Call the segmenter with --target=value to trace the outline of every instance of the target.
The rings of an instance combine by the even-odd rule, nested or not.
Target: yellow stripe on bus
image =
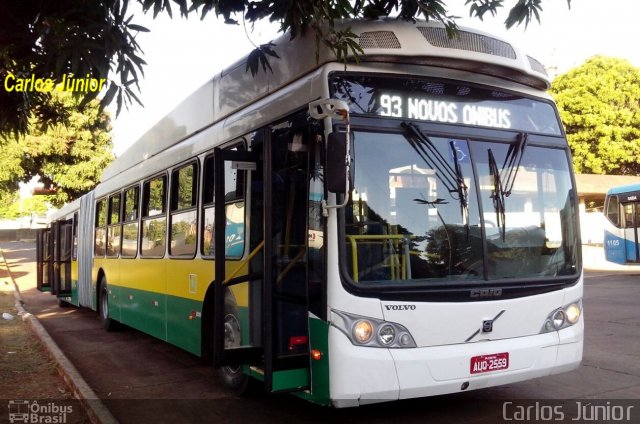
[[[195,259],[184,260],[167,258],[159,259],[139,259],[95,258],[93,276],[97,278],[98,270],[103,269],[109,285],[165,294],[203,302],[208,287],[213,282],[215,262],[211,260]],[[242,283],[230,286],[239,307],[248,305],[248,284]],[[248,261],[228,261],[227,266],[227,276],[247,275],[248,270]]]

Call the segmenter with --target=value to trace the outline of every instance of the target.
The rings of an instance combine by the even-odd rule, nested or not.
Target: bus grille
[[[449,38],[444,28],[424,27],[418,27],[418,29],[428,42],[434,46],[443,48],[447,48],[471,51],[499,56],[512,59],[516,59],[516,53],[510,44],[484,35],[476,34],[464,31],[459,31],[453,38]]]
[[[364,49],[378,48],[395,49],[400,49],[401,45],[399,41],[394,33],[390,31],[373,31],[369,32],[364,32],[360,34],[359,38],[359,42],[360,46]]]

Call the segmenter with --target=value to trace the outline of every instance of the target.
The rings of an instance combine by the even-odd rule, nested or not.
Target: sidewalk
[[[14,290],[14,285],[2,255],[0,254],[0,325],[0,395],[0,423],[4,423],[6,419],[17,421],[15,413],[28,413],[32,421],[34,417],[33,411],[36,406],[51,405],[57,412],[52,414],[47,410],[35,412],[35,418],[48,422],[52,418],[61,419],[67,423],[91,423],[79,401],[75,399],[72,392],[58,373],[56,361],[48,355],[44,345],[31,329],[28,316],[21,306]]]
[[[623,271],[640,272],[640,265],[620,265],[606,261],[604,254],[604,246],[582,245],[583,265],[585,271]]]
[[[103,405],[35,316],[24,309],[20,289],[34,290],[36,266],[33,256],[34,252],[34,243],[25,242],[0,243],[0,312],[9,312],[15,318],[8,320],[0,319],[0,354],[3,360],[0,365],[0,373],[3,383],[0,387],[0,399],[9,399],[9,413],[14,413],[11,409],[18,402],[32,412],[47,399],[53,409],[66,411],[63,416],[55,417],[59,421],[49,421],[50,415],[49,410],[39,414],[38,419],[42,418],[41,422],[94,423],[116,423],[115,419]],[[11,259],[6,258],[5,251],[11,254]],[[24,285],[19,288],[17,280]],[[0,415],[0,423],[5,416]]]

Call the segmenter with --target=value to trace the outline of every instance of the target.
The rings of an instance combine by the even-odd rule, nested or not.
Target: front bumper
[[[334,327],[330,327],[329,335],[330,365],[330,396],[335,407],[345,407],[394,400],[445,394],[491,387],[569,371],[578,367],[582,359],[584,326],[582,318],[576,325],[560,331],[524,337],[493,341],[406,349],[385,349],[354,346],[342,332]],[[477,374],[470,373],[470,357],[492,354],[509,351],[509,369]]]

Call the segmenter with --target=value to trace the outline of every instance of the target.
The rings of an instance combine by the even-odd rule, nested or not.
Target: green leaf
[[[136,24],[130,24],[129,23],[128,28],[135,31],[144,32],[149,32],[151,31],[147,28]]]

